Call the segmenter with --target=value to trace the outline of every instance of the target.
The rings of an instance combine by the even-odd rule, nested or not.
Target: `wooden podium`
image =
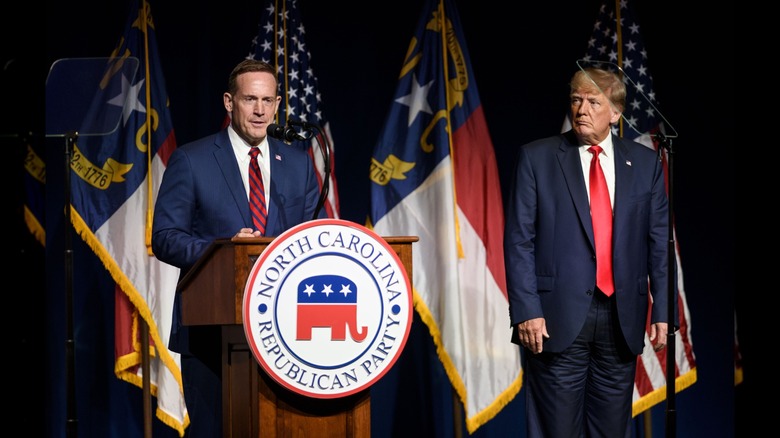
[[[249,346],[244,332],[242,312],[244,291],[249,274],[258,257],[274,239],[269,237],[222,239],[215,241],[178,285],[181,295],[182,324],[189,326],[219,326],[221,342],[223,438],[268,437],[370,437],[370,394],[368,389],[346,397],[333,399],[319,399],[302,396],[277,384],[256,361]],[[418,241],[418,237],[383,237],[398,255],[412,283],[412,243]]]

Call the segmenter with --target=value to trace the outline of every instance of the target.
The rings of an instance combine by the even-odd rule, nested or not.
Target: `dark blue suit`
[[[155,255],[162,261],[186,270],[192,266],[215,239],[232,237],[242,228],[253,228],[247,194],[226,129],[216,134],[179,147],[171,155],[160,189],[155,209],[152,244]],[[312,219],[319,197],[319,187],[311,160],[305,152],[268,136],[271,178],[266,235],[275,236],[300,223]]]
[[[253,228],[247,194],[227,130],[224,129],[216,134],[179,147],[171,155],[160,188],[155,207],[152,240],[152,249],[159,260],[180,268],[182,278],[215,239],[232,237],[242,228]],[[180,297],[177,292],[174,304],[174,311],[169,349],[182,354],[182,370],[185,389],[185,397],[191,422],[187,436],[221,436],[220,334],[211,327],[185,327],[181,326]],[[275,236],[294,226],[313,218],[319,196],[319,187],[311,160],[306,152],[268,137],[271,174],[268,203],[267,236]],[[323,209],[318,217],[327,216]]]
[[[556,354],[563,352],[593,333],[582,334],[587,321],[603,309],[612,313],[607,331],[610,338],[609,357],[625,365],[622,379],[633,382],[634,372],[630,365],[643,350],[649,303],[648,280],[653,299],[651,322],[668,322],[668,199],[666,195],[663,167],[656,152],[638,143],[613,136],[615,175],[613,234],[613,257],[615,292],[611,299],[596,291],[596,261],[589,204],[577,140],[573,131],[535,141],[521,147],[513,176],[514,180],[507,204],[505,235],[505,251],[511,324],[515,332],[519,322],[544,317],[550,338],[545,340],[539,361],[555,360]],[[560,429],[549,430],[544,426],[531,426],[546,435],[566,434],[567,422],[574,417],[580,400],[565,400],[564,381],[567,376],[547,374],[537,380],[536,392],[547,392],[545,404],[554,405],[561,424]],[[621,415],[616,415],[615,422],[629,422]],[[575,418],[571,424],[582,423],[581,418]],[[524,356],[531,357],[530,351],[523,349]],[[606,426],[613,431],[620,426]]]

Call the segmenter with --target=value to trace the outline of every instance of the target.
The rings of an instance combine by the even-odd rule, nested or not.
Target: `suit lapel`
[[[285,183],[284,179],[287,175],[287,171],[284,170],[285,165],[284,158],[282,151],[282,142],[269,138],[269,163],[272,177],[269,189],[269,196],[267,224],[267,233],[270,235],[276,235],[281,232],[277,228],[280,221],[280,205],[284,204],[278,189],[280,187],[285,187]],[[283,146],[287,148],[292,146]]]
[[[242,180],[236,159],[228,135],[226,128],[219,133],[215,142],[214,158],[222,174],[226,184],[232,196],[233,201],[238,208],[243,219],[245,228],[254,228],[251,219],[246,189]],[[225,199],[225,203],[230,202]]]
[[[621,138],[613,135],[613,139],[615,166],[615,188],[613,212],[613,242],[621,241],[620,237],[625,221],[622,219],[627,217],[627,210],[631,196],[631,192],[630,188],[633,187],[634,174],[631,154],[629,150],[623,142]],[[630,226],[630,223],[625,225]]]
[[[563,134],[564,139],[561,143],[557,154],[572,201],[574,205],[582,227],[590,241],[591,245],[595,247],[590,213],[590,209],[586,187],[584,181],[583,173],[578,144],[572,130]]]

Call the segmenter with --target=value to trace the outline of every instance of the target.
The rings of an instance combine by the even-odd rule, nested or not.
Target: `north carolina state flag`
[[[417,30],[411,41],[387,119],[371,161],[371,207],[369,221],[379,235],[416,235],[420,240],[414,245],[413,280],[415,309],[429,329],[446,372],[465,409],[467,430],[472,433],[496,415],[520,390],[522,377],[519,347],[510,342],[511,329],[507,317],[508,308],[503,251],[504,216],[500,183],[493,146],[487,128],[458,15],[452,0],[425,2]]]

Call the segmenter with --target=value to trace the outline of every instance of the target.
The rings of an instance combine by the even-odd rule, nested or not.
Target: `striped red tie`
[[[607,296],[611,296],[614,291],[614,284],[612,264],[612,227],[613,217],[609,194],[605,177],[599,162],[599,155],[602,151],[601,147],[596,144],[587,149],[593,154],[590,166],[590,201],[596,252],[597,278],[596,286]]]
[[[265,235],[265,231],[267,216],[267,211],[264,185],[261,171],[258,162],[257,157],[260,153],[259,147],[251,147],[249,154],[251,156],[249,170],[250,202],[250,208],[254,225],[256,230],[260,231],[261,235]]]

